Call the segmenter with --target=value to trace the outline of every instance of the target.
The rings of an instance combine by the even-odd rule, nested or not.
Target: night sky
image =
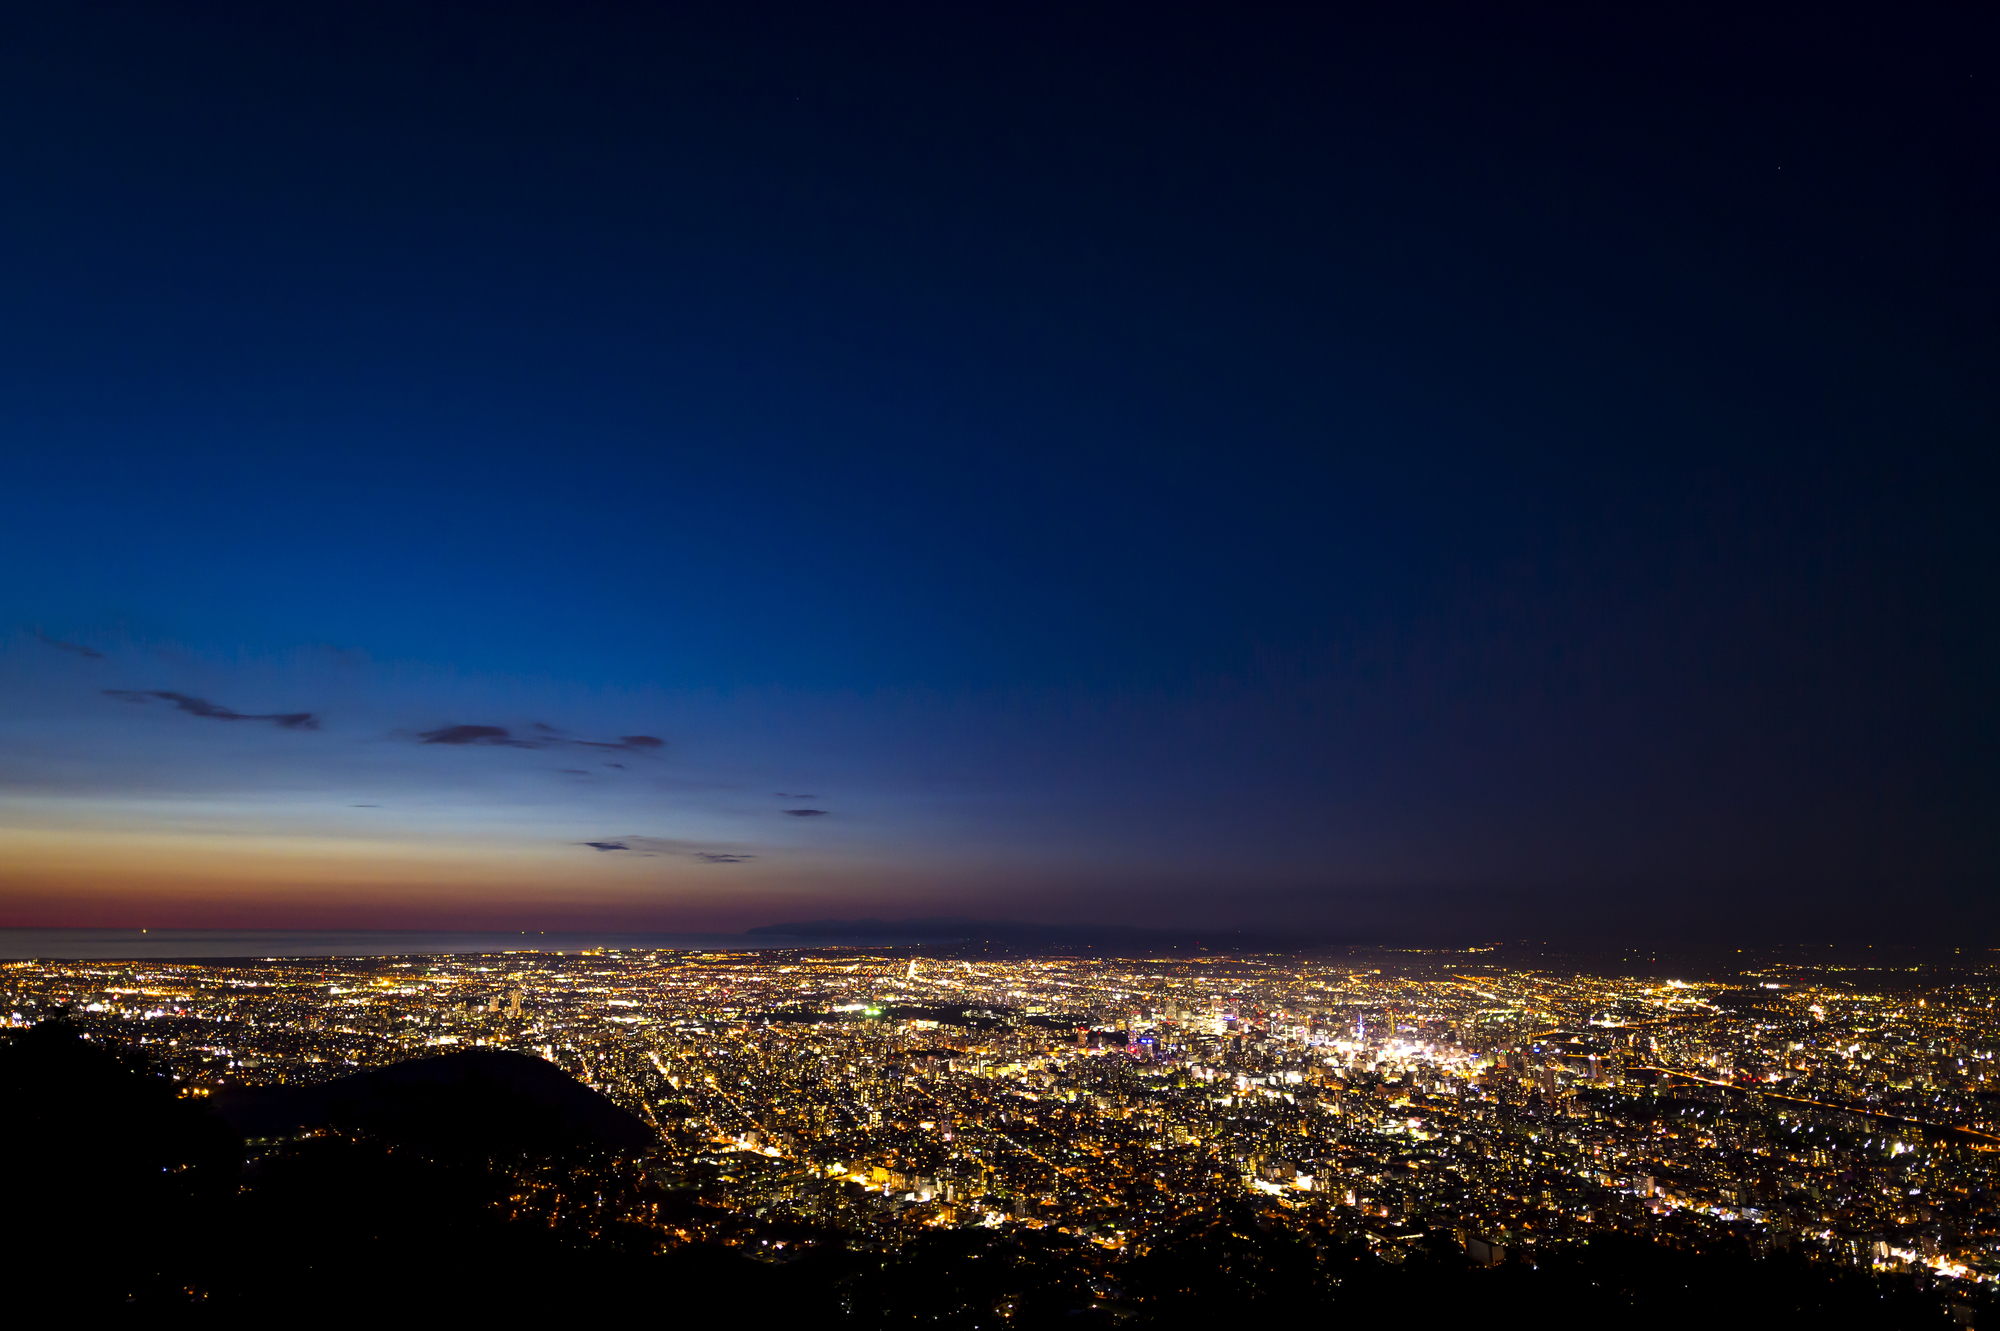
[[[1990,940],[2000,923],[2000,544],[1992,461],[2000,420],[2000,42],[1991,6],[1764,7],[1312,6],[141,4],[13,5],[0,14],[0,925],[731,929],[798,919],[951,915],[1420,943],[1519,937]]]

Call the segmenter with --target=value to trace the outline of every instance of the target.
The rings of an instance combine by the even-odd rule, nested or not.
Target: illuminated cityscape
[[[82,0],[0,11],[0,20],[0,1135],[0,1303],[25,1327],[142,1320],[816,1328],[1422,1329],[1526,1321],[1626,1330],[2000,1327],[2000,540],[1989,461],[2000,438],[2000,6],[1835,6],[181,3]]]
[[[1912,1272],[1970,1285],[2000,1275],[2000,1216],[1991,1205],[1999,1147],[2000,970],[1759,964],[1730,982],[1637,981],[1501,965],[1480,950],[1104,959],[916,955],[907,949],[533,954],[209,963],[16,962],[3,970],[9,1021],[24,1026],[66,1009],[96,1038],[135,1041],[193,1097],[227,1097],[231,1088],[324,1083],[367,1067],[483,1047],[547,1059],[645,1121],[655,1133],[631,1201],[662,1247],[713,1241],[774,1261],[821,1243],[890,1245],[935,1228],[1048,1229],[1087,1240],[1113,1265],[1189,1214],[1240,1204],[1304,1234],[1357,1238],[1390,1262],[1409,1241],[1444,1229],[1480,1264],[1613,1230],[1696,1247],[1732,1238],[1870,1270]]]

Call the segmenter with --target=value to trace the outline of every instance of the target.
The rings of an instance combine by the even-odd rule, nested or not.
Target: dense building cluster
[[[652,1125],[659,1142],[643,1164],[662,1242],[721,1240],[773,1257],[837,1233],[887,1243],[934,1226],[1054,1228],[1127,1254],[1192,1212],[1248,1202],[1277,1223],[1361,1237],[1390,1259],[1416,1236],[1452,1229],[1478,1261],[1611,1229],[1696,1245],[1735,1236],[1757,1251],[1786,1247],[1846,1263],[1976,1282],[2000,1274],[2000,1220],[1992,1174],[2000,1156],[1997,977],[1985,969],[1891,971],[1767,964],[1719,982],[1647,981],[1506,967],[1467,953],[1009,959],[832,949],[720,953],[645,951],[210,963],[19,962],[0,967],[0,1000],[14,1025],[66,1011],[104,1037],[138,1041],[195,1096],[231,1086],[330,1080],[359,1068],[471,1046],[504,1047],[549,1059]]]

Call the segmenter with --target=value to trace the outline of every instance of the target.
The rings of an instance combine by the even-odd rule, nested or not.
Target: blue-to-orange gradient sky
[[[1438,10],[1377,25],[1309,9],[403,5],[17,7],[0,29],[0,925],[733,928],[817,917],[959,915],[1425,940],[1526,935],[1928,936],[1992,927],[1999,861],[1994,567],[1996,123],[1987,19],[1618,17]]]

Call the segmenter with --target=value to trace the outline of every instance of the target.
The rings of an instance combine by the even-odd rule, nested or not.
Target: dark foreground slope
[[[233,1096],[222,1113],[207,1101],[184,1098],[134,1050],[91,1039],[59,1021],[0,1038],[0,1129],[6,1143],[5,1194],[0,1214],[0,1297],[8,1308],[66,1317],[120,1309],[143,1315],[195,1306],[227,1316],[360,1317],[397,1323],[419,1316],[555,1314],[652,1307],[690,1261],[662,1257],[639,1153],[652,1139],[644,1125],[551,1065],[518,1056],[480,1051],[377,1069],[321,1087]],[[705,1288],[750,1289],[760,1268],[728,1252],[697,1258]],[[313,1132],[245,1163],[244,1130],[263,1138]]]
[[[747,1326],[937,1327],[1488,1325],[1546,1316],[1631,1330],[1708,1325],[1947,1328],[1956,1302],[1993,1324],[1991,1301],[1780,1255],[1682,1251],[1609,1235],[1490,1271],[1470,1265],[1449,1233],[1432,1233],[1392,1265],[1342,1233],[1299,1230],[1278,1214],[1230,1207],[1201,1210],[1123,1258],[1059,1230],[924,1229],[894,1244],[862,1245],[835,1231],[782,1235],[811,1254],[781,1266],[746,1259],[744,1252],[775,1252],[779,1232],[739,1210],[728,1214],[738,1246],[680,1244],[675,1233],[717,1232],[718,1200],[649,1184],[631,1119],[549,1065],[480,1052],[374,1070],[307,1093],[242,1096],[221,1112],[181,1096],[137,1054],[52,1022],[0,1039],[0,1128],[6,1148],[0,1215],[0,1296],[11,1313],[93,1322],[113,1313],[151,1322],[198,1310],[203,1322],[461,1319],[546,1317],[597,1323],[631,1315]],[[313,1130],[247,1165],[233,1121],[259,1137]]]
[[[6,1305],[84,1308],[94,1304],[170,1303],[183,1297],[186,1273],[204,1263],[213,1235],[235,1201],[242,1158],[241,1139],[197,1101],[181,1098],[170,1079],[154,1074],[139,1050],[84,1041],[65,1024],[51,1022],[8,1034],[0,1043],[0,1147],[5,1186],[0,1188],[0,1264]]]

